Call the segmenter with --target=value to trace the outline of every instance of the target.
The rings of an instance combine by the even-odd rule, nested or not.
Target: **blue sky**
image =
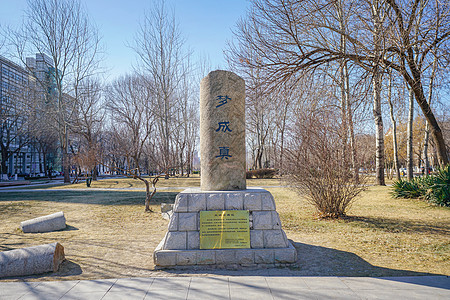
[[[249,5],[248,0],[165,0],[168,6],[174,8],[176,17],[183,35],[186,39],[186,43],[194,52],[194,58],[205,56],[209,57],[212,69],[227,68],[223,53],[226,43],[233,36],[231,31],[239,18],[244,16]],[[110,70],[110,74],[113,78],[132,70],[132,65],[137,61],[133,50],[127,47],[127,43],[132,43],[139,21],[143,18],[145,10],[149,10],[153,2],[152,0],[80,0],[87,9],[90,17],[96,23],[107,51],[104,64]],[[28,2],[26,0],[0,0],[0,25],[19,25]]]

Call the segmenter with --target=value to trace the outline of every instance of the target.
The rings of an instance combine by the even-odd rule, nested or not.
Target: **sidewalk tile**
[[[348,289],[348,285],[347,287],[338,277],[302,277],[302,278],[308,287],[313,290],[322,289]]]
[[[186,300],[187,296],[188,290],[187,288],[183,289],[170,289],[166,290],[162,289],[156,289],[154,290],[150,289],[147,293],[144,299],[149,300],[168,300],[166,299],[175,300]]]
[[[190,284],[190,289],[229,289],[228,277],[193,277]]]
[[[1,300],[6,299],[12,299],[17,298],[24,295],[32,290],[38,285],[41,284],[38,282],[0,282],[0,298]]]
[[[189,300],[206,299],[212,299],[229,300],[230,298],[230,292],[228,288],[228,286],[223,286],[219,288],[211,289],[206,286],[202,289],[194,289],[190,288],[188,292],[188,296],[187,299]]]
[[[62,297],[61,300],[100,300],[104,296],[106,292],[84,292],[70,291]]]
[[[266,277],[266,280],[271,290],[290,289],[309,289],[302,277]]]
[[[239,288],[235,289],[230,289],[230,299],[235,300],[247,300],[251,299],[266,300],[272,300],[274,299],[270,291],[270,289],[260,288],[259,289],[253,288]]]
[[[110,292],[144,292],[144,296],[146,292],[147,292],[154,280],[154,278],[121,278],[123,279],[118,279],[114,284],[109,291]]]
[[[81,281],[70,290],[71,293],[75,293],[94,292],[102,292],[104,293],[108,291],[113,285],[117,280],[118,279],[106,279],[104,280],[83,280]]]
[[[160,278],[155,278],[151,285],[149,289],[149,291],[158,290],[187,290],[189,287],[191,279],[190,277],[158,277]]]
[[[103,300],[120,300],[124,299],[129,300],[142,300],[146,297],[146,292],[140,291],[128,291],[114,292],[108,291],[102,299]]]

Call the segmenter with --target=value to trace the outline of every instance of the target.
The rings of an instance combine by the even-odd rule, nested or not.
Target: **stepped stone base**
[[[251,267],[261,265],[276,266],[293,263],[297,260],[297,251],[288,240],[281,226],[280,218],[276,210],[273,196],[265,189],[249,189],[237,191],[201,191],[198,187],[184,191],[177,195],[174,206],[174,211],[169,223],[168,231],[163,239],[154,252],[154,262],[157,267],[190,266],[198,265],[223,267],[234,266]],[[249,210],[250,249],[200,249],[199,217],[201,211],[215,211],[218,210]]]

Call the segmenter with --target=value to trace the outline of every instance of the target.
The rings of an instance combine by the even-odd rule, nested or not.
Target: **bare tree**
[[[421,76],[423,71],[422,65],[431,55],[430,51],[435,48],[445,50],[450,39],[449,5],[439,2],[426,2],[423,18],[418,18],[419,0],[411,1],[382,0],[364,1],[348,1],[345,5],[351,5],[359,11],[349,21],[346,33],[339,29],[339,25],[330,21],[332,1],[325,0],[321,1],[261,0],[254,0],[252,8],[247,18],[238,25],[237,36],[237,45],[230,49],[236,54],[235,61],[245,61],[250,57],[255,56],[259,59],[250,60],[251,67],[264,69],[266,78],[276,84],[306,70],[315,70],[320,66],[325,66],[331,62],[349,59],[362,68],[374,74],[374,115],[377,125],[378,139],[377,156],[378,164],[377,173],[379,184],[384,184],[382,171],[384,167],[383,159],[382,126],[379,110],[381,68],[389,68],[401,75],[414,92],[415,98],[432,129],[431,131],[438,149],[438,154],[441,164],[449,163],[442,134],[433,112],[427,103],[424,93],[424,83]],[[345,52],[338,48],[341,35],[345,35],[347,47]],[[444,16],[438,21],[433,6],[437,6]],[[414,38],[413,24],[419,23],[418,39]],[[435,38],[432,28],[436,28],[436,22],[439,22],[439,34]],[[417,45],[416,41],[420,42],[421,47],[417,49],[416,56],[414,50]]]
[[[99,79],[86,79],[85,81],[81,82],[77,89],[78,93],[78,100],[75,108],[76,114],[72,123],[72,130],[74,134],[79,136],[79,145],[80,145],[83,158],[81,161],[86,167],[87,173],[91,173],[93,180],[96,180],[97,172],[97,165],[102,160],[100,156],[102,152],[98,149],[99,145],[100,132],[104,123],[105,112],[102,106],[101,99],[102,88]]]
[[[99,37],[96,29],[89,19],[79,1],[65,0],[29,0],[22,29],[11,33],[11,42],[16,48],[19,57],[25,64],[26,56],[32,54],[49,55],[50,61],[43,61],[48,71],[47,78],[38,78],[42,100],[52,104],[47,106],[48,117],[54,118],[58,128],[64,174],[64,182],[70,182],[70,168],[68,151],[69,145],[68,141],[70,128],[76,109],[75,109],[78,98],[78,87],[81,82],[99,71],[99,61],[98,57],[100,50]]]
[[[122,162],[107,166],[111,169],[118,171],[126,176],[140,180],[146,185],[145,211],[151,211],[149,206],[151,199],[156,191],[155,185],[159,179],[159,175],[150,181],[143,176],[144,158],[145,147],[155,127],[155,119],[152,108],[155,104],[155,100],[152,87],[148,85],[148,81],[137,75],[131,76],[129,75],[114,81],[108,89],[107,98],[111,122],[111,142],[115,145],[108,154],[112,158],[108,161],[117,161],[119,157]],[[150,192],[150,183],[153,187],[153,193]]]
[[[184,106],[182,102],[188,100],[178,93],[182,85],[183,79],[189,68],[185,66],[189,53],[184,50],[184,41],[182,37],[173,12],[168,12],[164,1],[157,1],[153,7],[145,16],[136,35],[133,48],[139,56],[139,61],[140,69],[147,79],[151,81],[152,86],[157,103],[153,108],[156,118],[156,124],[159,140],[155,145],[158,151],[161,156],[159,162],[165,173],[168,173],[169,169],[173,168],[177,156],[174,150],[176,148],[174,136],[174,131],[178,125],[176,118],[178,110]]]

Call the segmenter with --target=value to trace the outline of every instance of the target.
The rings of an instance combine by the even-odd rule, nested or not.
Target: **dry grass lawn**
[[[49,188],[45,191],[0,192],[0,250],[2,251],[58,241],[64,246],[67,260],[59,272],[26,278],[32,280],[57,280],[144,276],[167,276],[168,272],[154,271],[152,252],[165,234],[168,222],[158,213],[144,213],[144,194],[140,189],[145,187],[138,181],[130,179],[110,179],[92,183],[92,189],[84,190],[85,184]],[[285,270],[286,274],[317,276],[390,276],[434,274],[450,275],[450,209],[431,206],[421,201],[413,200],[390,199],[388,187],[371,187],[352,206],[346,220],[316,220],[313,206],[287,188],[279,188],[279,180],[248,180],[248,186],[274,186],[268,189],[274,196],[284,229],[298,250],[299,259],[296,265]],[[69,226],[66,230],[48,233],[24,234],[18,229],[21,221],[52,213],[63,210]],[[159,182],[158,187],[176,187],[199,186],[198,178],[173,178]],[[160,189],[155,196],[152,210],[159,211],[160,202],[174,202],[177,191]],[[99,190],[95,188],[111,188],[117,191]],[[60,189],[80,187],[79,191]]]

